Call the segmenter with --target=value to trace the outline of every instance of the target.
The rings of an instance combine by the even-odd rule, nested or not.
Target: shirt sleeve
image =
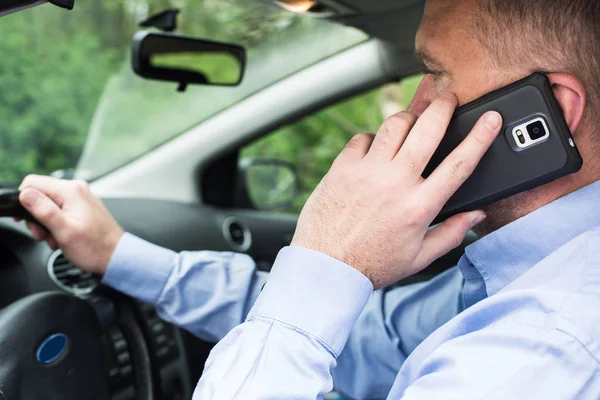
[[[372,284],[364,275],[344,263],[312,250],[288,246],[280,252],[267,283],[245,322],[230,333],[214,348],[207,362],[204,373],[195,391],[194,399],[318,399],[333,389],[331,371],[355,323],[372,293]]]
[[[103,279],[104,283],[124,293],[154,306],[161,318],[185,329],[202,339],[211,342],[217,342],[235,327],[243,322],[266,281],[268,274],[257,270],[252,258],[242,253],[203,251],[177,253],[148,242],[126,232],[117,245]]]
[[[126,233],[118,243],[103,279],[104,283],[131,296],[153,305],[163,319],[183,328],[204,340],[214,342],[221,340],[233,329],[245,321],[269,275],[257,270],[254,261],[244,254],[204,251],[176,253]],[[337,361],[337,367],[332,370],[335,389],[353,399],[378,399],[385,398],[407,356],[429,335],[459,312],[459,298],[462,285],[462,276],[456,267],[427,282],[377,291],[370,297]]]

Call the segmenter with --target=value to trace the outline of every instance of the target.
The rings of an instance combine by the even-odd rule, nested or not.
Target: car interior
[[[423,70],[413,55],[415,34],[424,9],[424,0],[252,0],[270,8],[339,29],[351,29],[354,38],[311,61],[295,64],[294,68],[279,67],[303,52],[294,50],[271,60],[267,55],[249,51],[244,80],[235,89],[223,86],[203,87],[191,78],[184,85],[162,82],[174,102],[221,92],[233,99],[196,121],[182,120],[176,131],[152,141],[141,151],[105,165],[105,154],[127,151],[128,143],[143,139],[132,134],[117,150],[106,145],[105,153],[93,152],[103,142],[102,129],[113,121],[109,87],[119,85],[115,79],[103,91],[76,171],[59,171],[55,176],[88,180],[92,191],[100,197],[124,230],[156,244],[177,251],[208,250],[242,252],[252,256],[261,271],[269,271],[280,249],[291,242],[304,196],[300,196],[303,170],[291,160],[282,160],[267,151],[269,136],[319,113],[390,84],[397,84]],[[45,389],[48,399],[102,398],[123,399],[190,399],[212,345],[160,319],[153,308],[103,286],[99,278],[72,265],[59,250],[53,251],[44,243],[36,242],[22,222],[3,217],[0,221],[1,252],[0,277],[0,399],[25,398],[14,393],[34,393],[32,385]],[[56,330],[72,336],[67,356],[72,359],[61,368],[45,368],[34,360],[41,341]],[[402,285],[427,280],[456,264],[465,247],[476,238],[470,234],[461,246],[415,276],[397,284]],[[253,58],[262,57],[279,69],[272,81],[253,86],[253,78],[266,72],[254,67]],[[38,2],[2,1],[1,14],[35,12]],[[173,32],[177,12],[158,15],[158,22],[142,18],[158,31]],[[89,0],[53,1],[74,11],[58,10],[68,16]],[[193,113],[198,104],[176,105],[181,113]],[[68,373],[79,376],[78,385],[66,385]],[[252,179],[270,183],[268,188],[257,188]],[[11,18],[13,14],[0,17],[0,26]],[[39,5],[39,10],[56,6],[50,3]],[[139,113],[148,112],[139,99]],[[132,61],[123,64],[131,75]],[[162,129],[163,123],[152,122],[156,130]],[[247,148],[257,145],[254,154]]]

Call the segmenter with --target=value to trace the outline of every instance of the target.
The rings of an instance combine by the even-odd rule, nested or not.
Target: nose
[[[439,95],[435,81],[433,75],[428,74],[424,77],[422,81],[418,87],[416,92],[412,100],[408,106],[406,110],[418,116],[422,114],[435,98]]]

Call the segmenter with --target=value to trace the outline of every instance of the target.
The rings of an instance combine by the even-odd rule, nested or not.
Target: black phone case
[[[575,145],[561,109],[554,95],[547,77],[541,73],[535,73],[528,77],[486,95],[472,102],[458,108],[441,143],[422,176],[427,177],[466,137],[480,117],[487,111],[494,110],[500,113],[503,119],[503,125],[500,133],[471,176],[448,201],[434,222],[440,222],[457,213],[473,210],[507,197],[542,185],[579,170],[583,162]],[[549,137],[544,141],[526,149],[519,149],[512,134],[512,127],[538,116],[544,118],[549,131]]]

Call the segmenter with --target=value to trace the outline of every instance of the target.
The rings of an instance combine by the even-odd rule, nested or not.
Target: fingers
[[[437,205],[441,209],[447,201],[458,189],[473,172],[482,158],[497,136],[502,125],[502,118],[498,112],[490,111],[483,115],[475,125],[473,129],[460,145],[448,156],[424,182],[425,198],[437,198],[439,202]]]
[[[423,241],[421,252],[415,261],[415,265],[420,269],[427,267],[434,261],[460,245],[469,230],[480,223],[487,217],[481,210],[471,212],[455,215],[436,227],[427,232]]]
[[[441,141],[447,129],[457,104],[456,96],[450,94],[442,94],[440,97],[436,98],[420,117],[408,135],[396,158],[400,163],[412,173],[420,177],[425,168]]]
[[[57,250],[59,247],[56,241],[53,236],[49,235],[47,239],[46,239],[49,246],[52,250]]]
[[[19,187],[20,191],[26,188],[35,188],[43,193],[50,198],[61,208],[65,200],[64,196],[68,188],[68,181],[62,180],[54,177],[35,175],[28,175],[23,181]]]
[[[37,189],[30,188],[26,188],[20,192],[19,199],[24,208],[29,211],[34,218],[35,218],[49,230],[54,232],[55,229],[60,229],[64,224],[64,219],[61,208],[49,197]]]
[[[25,224],[32,234],[33,237],[38,241],[46,241],[51,249],[54,250],[58,249],[58,245],[56,241],[52,235],[43,227],[33,222],[29,221],[25,221]]]
[[[38,241],[42,241],[47,239],[49,235],[48,231],[46,229],[35,223],[30,221],[26,221],[25,223],[27,227],[30,231],[35,239]]]
[[[346,145],[342,151],[336,159],[336,163],[339,163],[340,161],[347,162],[353,162],[358,161],[365,157],[369,150],[373,142],[374,134],[362,133],[354,136],[352,138]]]
[[[439,95],[435,79],[433,75],[425,75],[418,87],[416,92],[413,98],[410,103],[407,107],[407,111],[411,112],[418,116],[420,116],[424,112],[434,99],[438,97]]]
[[[416,115],[408,112],[401,112],[391,116],[384,121],[374,139],[367,156],[385,161],[390,161],[395,157],[417,119]]]

